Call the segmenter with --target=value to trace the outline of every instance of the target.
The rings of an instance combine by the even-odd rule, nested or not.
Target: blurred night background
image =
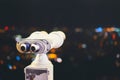
[[[40,31],[44,30],[48,32],[59,30],[63,31],[66,35],[66,39],[62,47],[49,51],[48,56],[54,65],[54,80],[120,80],[120,24],[120,1],[118,0],[58,0],[60,1],[54,0],[0,0],[0,80],[25,80],[24,77],[24,67],[25,67],[30,64],[35,56],[32,54],[20,54],[16,49],[16,40],[22,38],[28,37],[32,32],[36,31]]]

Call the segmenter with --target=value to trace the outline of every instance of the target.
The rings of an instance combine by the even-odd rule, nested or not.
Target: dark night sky
[[[119,25],[120,17],[120,1],[113,0],[58,0],[20,0],[0,0],[0,24],[6,24],[10,25],[14,24],[19,25],[35,25],[48,24],[68,25],[86,25],[103,24],[114,24]]]

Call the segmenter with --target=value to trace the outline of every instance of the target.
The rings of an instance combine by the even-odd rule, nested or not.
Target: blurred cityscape
[[[62,47],[61,47],[57,49],[53,49],[49,51],[47,55],[54,65],[54,80],[120,80],[120,30],[120,26],[116,25],[110,25],[104,26],[98,25],[93,27],[89,26],[86,28],[79,26],[73,26],[71,27],[62,25],[62,26],[49,25],[33,26],[25,27],[27,26],[19,26],[11,25],[13,26],[5,25],[0,25],[0,75],[0,80],[24,80],[24,68],[32,62],[35,56],[34,54],[22,54],[17,51],[16,46],[16,41],[19,39],[25,38],[29,36],[32,32],[37,31],[46,31],[48,32],[61,30],[61,31],[65,32],[66,36],[66,39]]]

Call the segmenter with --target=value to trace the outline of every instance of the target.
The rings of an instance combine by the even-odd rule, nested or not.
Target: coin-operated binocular
[[[20,41],[16,43],[16,47],[19,52],[22,53],[32,53],[36,55],[36,56],[32,63],[26,67],[24,68],[25,76],[25,80],[53,80],[53,65],[49,59],[48,58],[46,54],[53,48],[60,48],[58,47],[62,46],[63,43],[65,38],[65,34],[61,31],[54,31],[48,34],[47,32],[43,31],[36,31],[32,33],[29,37],[25,38]]]

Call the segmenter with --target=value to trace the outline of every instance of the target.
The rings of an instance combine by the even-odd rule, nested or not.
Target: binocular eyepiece
[[[26,40],[22,40],[22,41],[17,43],[17,48],[20,53],[47,53],[50,49],[50,45],[46,40],[40,39],[39,40],[37,39],[31,40],[33,39],[24,39]]]
[[[21,45],[21,51],[22,51],[26,52],[30,50],[30,46],[32,46],[28,43],[24,43],[22,44]]]
[[[25,52],[29,52],[29,51],[33,53],[34,52],[38,52],[42,47],[40,44],[36,43],[31,44],[27,43],[22,43],[21,45],[21,49],[20,47],[21,51]]]

